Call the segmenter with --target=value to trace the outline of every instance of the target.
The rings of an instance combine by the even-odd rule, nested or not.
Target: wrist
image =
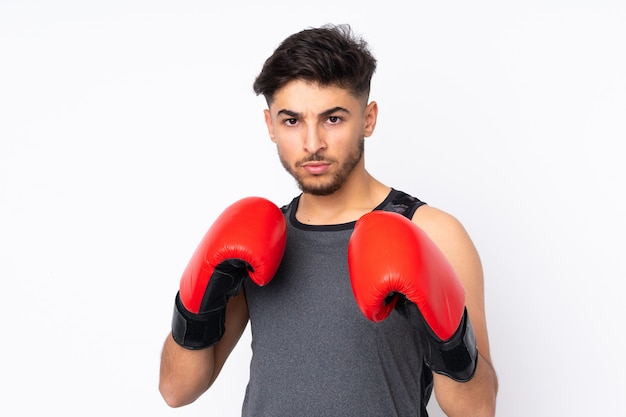
[[[426,358],[426,362],[433,372],[445,375],[459,382],[466,382],[472,379],[476,369],[478,352],[476,342],[475,335],[466,310],[465,310],[459,327],[455,333],[450,339],[443,341],[436,338],[427,337]]]
[[[476,367],[478,353],[476,343],[475,335],[465,308],[459,326],[453,335],[445,341],[439,338],[430,328],[416,305],[405,297],[400,297],[396,304],[396,310],[406,318],[416,329],[420,333],[425,362],[433,372],[447,376],[459,382],[467,382],[473,377]]]
[[[222,337],[224,333],[225,309],[225,305],[217,309],[211,311],[195,314],[187,310],[180,299],[180,293],[176,294],[175,303],[172,321],[172,335],[174,340],[181,346],[185,348],[195,350],[207,348],[217,343]]]

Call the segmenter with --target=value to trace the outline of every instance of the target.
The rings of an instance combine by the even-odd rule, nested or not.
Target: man
[[[165,341],[161,362],[160,391],[166,402],[175,408],[193,402],[212,385],[247,324],[251,324],[253,355],[243,409],[244,416],[424,416],[433,389],[441,409],[449,416],[494,416],[498,380],[491,364],[484,305],[482,265],[474,245],[461,224],[453,216],[378,181],[364,168],[364,139],[374,132],[378,111],[377,102],[369,101],[370,81],[377,65],[364,40],[355,37],[347,25],[306,29],[285,39],[265,63],[254,84],[255,92],[266,97],[265,121],[283,166],[294,177],[302,193],[280,209],[262,198],[247,198],[228,207],[204,237],[184,273],[176,300],[172,331]]]

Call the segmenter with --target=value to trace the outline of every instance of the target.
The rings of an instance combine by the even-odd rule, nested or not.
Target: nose
[[[318,126],[312,125],[307,128],[305,132],[305,136],[303,140],[303,146],[305,151],[311,154],[314,154],[326,148],[326,143],[323,132],[319,128]]]

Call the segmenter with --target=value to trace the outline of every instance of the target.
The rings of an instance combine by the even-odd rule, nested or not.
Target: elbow
[[[484,403],[483,403],[483,404],[479,411],[477,411],[477,416],[491,417],[495,417],[496,415],[496,403],[495,396]]]
[[[483,392],[482,399],[480,395],[476,395],[475,398],[477,409],[476,413],[477,416],[492,417],[496,416],[497,397],[498,389],[498,382],[497,378],[494,374],[489,388],[485,388]]]
[[[180,399],[173,396],[167,396],[163,395],[163,398],[168,406],[172,408],[178,408],[186,405],[188,404],[184,402]]]
[[[163,399],[168,406],[172,408],[179,408],[190,404],[194,402],[208,389],[211,384],[190,384],[183,380],[183,381],[174,379],[162,378],[159,382],[159,391]]]
[[[168,406],[172,408],[177,408],[182,407],[191,403],[196,399],[194,398],[190,398],[182,393],[170,384],[160,383],[159,386],[159,391],[163,399]]]

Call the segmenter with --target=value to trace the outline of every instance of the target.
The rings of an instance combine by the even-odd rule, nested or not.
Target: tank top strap
[[[416,210],[421,206],[426,204],[426,203],[402,191],[393,188],[387,197],[375,210],[380,210],[398,213],[411,220]]]

